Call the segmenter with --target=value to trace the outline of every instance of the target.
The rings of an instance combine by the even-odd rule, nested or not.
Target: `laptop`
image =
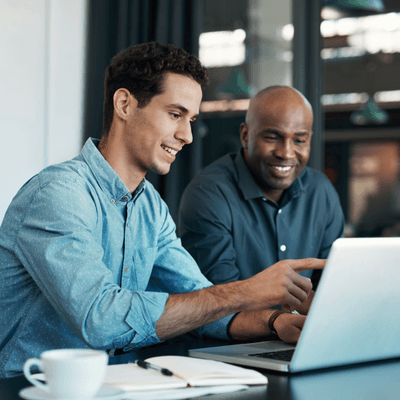
[[[400,357],[400,238],[339,238],[333,244],[312,304],[297,345],[291,345],[278,340],[240,344],[189,350],[189,355],[193,357],[204,358],[253,367],[291,373],[376,361]]]

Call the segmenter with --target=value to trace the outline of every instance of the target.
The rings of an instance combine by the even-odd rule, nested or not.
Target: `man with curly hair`
[[[80,155],[68,162],[47,167],[23,186],[10,205],[0,229],[0,376],[5,377],[20,373],[26,358],[39,356],[45,350],[57,348],[93,348],[106,350],[112,355],[118,349],[126,350],[151,345],[193,330],[200,335],[226,339],[245,339],[262,337],[270,332],[268,322],[271,312],[267,308],[282,303],[293,309],[306,301],[311,289],[310,279],[298,275],[299,271],[311,268],[323,268],[325,261],[312,259],[280,262],[249,280],[213,286],[201,273],[193,259],[183,248],[175,233],[175,226],[165,204],[145,177],[147,170],[166,175],[179,150],[192,141],[191,124],[197,117],[207,74],[197,58],[174,46],[150,43],[130,47],[116,56],[105,72],[104,128],[101,140],[88,139]],[[296,341],[304,321],[301,317],[293,315],[285,340]]]

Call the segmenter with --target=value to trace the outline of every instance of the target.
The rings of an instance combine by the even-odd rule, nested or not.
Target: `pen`
[[[140,367],[146,369],[152,369],[160,372],[164,375],[169,376],[173,376],[173,373],[169,370],[147,362],[146,361],[136,360],[136,364]]]

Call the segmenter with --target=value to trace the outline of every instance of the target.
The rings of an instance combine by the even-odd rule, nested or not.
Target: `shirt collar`
[[[238,174],[238,185],[242,192],[245,200],[248,200],[261,197],[261,198],[265,198],[261,190],[250,171],[244,158],[243,153],[243,149],[240,149],[237,153],[234,161]],[[300,195],[304,191],[304,186],[302,182],[302,177],[306,171],[304,169],[297,179],[296,179],[287,191],[285,191],[284,196],[289,195],[289,198],[294,198]]]
[[[240,149],[237,153],[236,157],[234,161],[238,174],[238,185],[242,192],[245,200],[249,200],[254,198],[263,197],[264,196],[260,188],[256,182],[249,169],[244,159],[242,152],[243,149]]]
[[[144,178],[132,195],[122,180],[107,161],[104,158],[98,149],[99,139],[89,138],[82,149],[81,154],[91,170],[102,190],[110,196],[110,201],[130,200],[138,196],[145,188],[145,180]]]

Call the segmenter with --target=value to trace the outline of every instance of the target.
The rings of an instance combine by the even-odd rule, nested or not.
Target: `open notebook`
[[[229,385],[264,385],[268,383],[268,379],[263,375],[257,371],[228,364],[209,360],[204,360],[181,356],[160,356],[147,359],[145,361],[162,368],[165,368],[172,372],[174,376],[166,376],[155,370],[139,368],[135,363],[108,366],[107,369],[104,384],[120,388],[126,391],[143,391],[164,389],[183,388],[188,386],[195,387]]]
[[[190,356],[215,360],[261,368],[289,372],[297,372],[400,357],[400,317],[398,311],[400,307],[400,238],[342,238],[335,241],[332,247],[315,296],[297,346],[293,346],[280,341],[271,341],[189,350]]]

